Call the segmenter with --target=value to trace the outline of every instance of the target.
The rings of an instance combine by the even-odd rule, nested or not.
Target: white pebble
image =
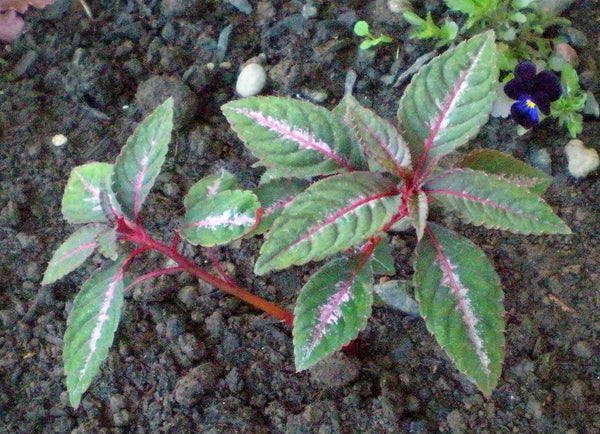
[[[568,162],[568,169],[572,176],[578,178],[586,177],[589,174],[597,169],[600,164],[600,159],[597,151],[592,148],[586,148],[581,140],[573,139],[564,147]]]
[[[248,97],[256,95],[262,91],[266,83],[266,73],[264,69],[260,64],[254,63],[250,63],[243,67],[238,76],[235,89],[237,94],[242,97]]]
[[[57,134],[52,137],[51,142],[54,146],[59,147],[60,147],[66,144],[68,141],[67,137],[61,134]]]

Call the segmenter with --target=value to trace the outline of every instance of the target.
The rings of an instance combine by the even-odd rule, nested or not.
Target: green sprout
[[[370,33],[369,28],[369,24],[365,21],[356,21],[356,23],[353,30],[356,35],[365,38],[359,46],[359,49],[366,50],[377,45],[381,43],[390,43],[394,40],[392,38],[386,35],[381,35],[377,37]]]

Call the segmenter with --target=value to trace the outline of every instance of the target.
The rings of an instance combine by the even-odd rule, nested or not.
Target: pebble
[[[213,390],[217,384],[222,372],[220,367],[214,363],[206,362],[192,369],[184,376],[177,381],[174,392],[176,401],[181,405],[186,407],[190,407],[197,403],[203,395]]]
[[[551,175],[551,162],[552,164],[551,157],[549,151],[545,148],[540,148],[542,149],[537,149],[531,152],[529,156],[530,161],[532,166],[541,171],[547,174]]]
[[[585,360],[590,359],[593,355],[593,351],[589,344],[585,341],[578,341],[574,346],[572,350],[574,355],[579,358]]]
[[[52,145],[59,147],[65,145],[68,141],[67,137],[62,134],[57,134],[53,136],[51,140]]]
[[[568,161],[568,169],[571,175],[576,178],[582,178],[586,176],[597,169],[600,164],[600,158],[597,151],[592,148],[586,148],[581,140],[573,139],[564,148]]]
[[[241,70],[238,76],[235,89],[238,95],[243,98],[256,95],[262,91],[266,83],[266,73],[262,65],[255,63],[251,63],[244,66]]]
[[[302,10],[301,12],[303,17],[307,19],[313,18],[317,16],[318,10],[316,6],[311,2],[310,2],[303,5]]]
[[[311,379],[316,383],[327,388],[337,389],[345,386],[355,381],[359,375],[359,369],[358,362],[341,353],[337,353],[322,360],[310,368]]]
[[[137,85],[138,86],[135,97],[136,104],[142,112],[146,115],[148,114],[169,97],[173,97],[175,101],[174,108],[174,123],[176,128],[189,122],[194,119],[198,106],[198,98],[186,84],[181,79],[176,76],[169,76],[155,75]]]

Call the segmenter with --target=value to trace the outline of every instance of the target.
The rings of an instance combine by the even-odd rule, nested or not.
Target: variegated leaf
[[[418,171],[428,162],[434,162],[441,156],[464,144],[479,131],[480,127],[486,123],[496,94],[495,90],[498,84],[498,70],[496,64],[496,52],[493,32],[489,31],[472,38],[447,51],[435,58],[415,75],[401,98],[398,113],[400,129],[411,151],[414,169]]]
[[[353,127],[364,152],[368,159],[372,170],[388,171],[397,175],[401,175],[410,169],[410,154],[407,146],[403,139],[394,126],[371,110],[362,107],[351,94],[345,94],[344,101],[338,106],[345,111],[342,115],[345,122]]]
[[[294,316],[293,338],[296,369],[299,371],[307,368],[339,349],[355,338],[366,325],[371,314],[373,278],[370,267],[366,265],[366,260],[359,254],[350,259],[345,257],[332,260],[313,275],[303,288],[297,300]]]
[[[207,198],[212,197],[223,191],[239,189],[239,184],[235,176],[225,170],[221,170],[219,173],[207,176],[198,181],[189,189],[188,193],[184,199],[184,205],[186,209],[190,209],[199,202]]]
[[[111,189],[111,179],[113,172],[113,165],[107,163],[93,162],[76,167],[72,170],[66,186],[62,200],[62,212],[64,219],[73,224],[86,223],[108,223],[117,215],[121,215],[120,207]]]
[[[366,172],[352,172],[333,176],[317,182],[296,197],[292,204],[284,210],[274,223],[260,252],[255,268],[256,274],[264,274],[269,271],[306,263],[312,260],[319,260],[338,252],[349,248],[376,234],[397,212],[402,199],[394,182],[376,173]]]
[[[140,123],[128,140],[115,161],[112,187],[125,214],[132,220],[136,218],[160,171],[167,152],[173,126],[173,98],[168,98]]]
[[[420,306],[421,314],[429,331],[434,334],[437,341],[456,365],[486,396],[490,395],[500,377],[504,355],[504,311],[502,301],[503,296],[499,278],[484,252],[467,239],[449,230],[430,223],[424,236],[418,244],[414,263],[415,273],[415,294]]]
[[[67,386],[71,406],[77,408],[83,395],[100,369],[100,365],[107,355],[114,338],[114,334],[120,320],[123,297],[123,266],[125,255],[116,261],[97,271],[85,282],[75,299],[72,309],[67,320],[67,327],[63,342],[63,355]]]
[[[344,123],[336,116],[327,110],[308,102],[286,98],[266,97],[253,97],[230,102],[221,107],[229,122],[240,138],[259,160],[258,164],[268,167],[271,177],[299,177],[304,178],[362,168],[365,164],[359,151],[352,141],[352,134]]]
[[[522,187],[497,176],[469,169],[452,169],[435,176],[424,184],[423,189],[427,196],[434,199],[447,208],[452,210],[464,221],[472,224],[524,234],[570,234],[570,230],[560,218],[555,215],[550,207],[536,194]]]
[[[300,179],[283,178],[279,178],[263,183],[253,190],[258,198],[262,208],[262,214],[260,224],[252,231],[250,235],[255,235],[264,233],[271,227],[275,220],[283,211],[287,207],[294,201],[295,197],[306,189],[310,185],[308,181]]]
[[[528,189],[534,193],[539,194],[543,194],[552,182],[552,177],[540,171],[520,160],[502,152],[491,149],[479,149],[471,152],[462,158],[457,165],[458,167],[473,169],[500,176],[515,184]]]
[[[52,283],[79,267],[94,251],[98,246],[97,237],[109,227],[106,225],[97,223],[95,224],[89,224],[82,227],[68,237],[55,252],[48,265],[41,283],[43,285]]]
[[[181,232],[181,236],[194,245],[200,245],[208,247],[229,242],[242,236],[253,228],[256,222],[257,212],[260,206],[257,198],[251,191],[239,190],[227,190],[198,202],[191,208],[186,211]]]

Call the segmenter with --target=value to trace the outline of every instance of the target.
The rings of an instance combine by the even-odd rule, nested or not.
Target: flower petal
[[[551,100],[548,96],[545,91],[538,91],[533,93],[532,100],[545,115],[549,115],[551,110]]]
[[[532,108],[527,105],[524,99],[516,102],[511,106],[511,114],[513,119],[520,125],[526,128],[531,128],[535,126],[539,123],[539,116],[536,108],[534,107]]]
[[[507,83],[504,87],[504,91],[508,97],[515,100],[519,100],[523,94],[530,93],[531,87],[527,82],[519,78],[514,78]]]
[[[529,81],[533,80],[536,76],[536,65],[529,61],[525,61],[518,64],[515,68],[514,73],[515,77],[519,78],[525,81]]]
[[[539,91],[543,91],[549,99],[550,102],[557,100],[561,96],[562,92],[560,81],[556,75],[550,71],[545,70],[542,71],[536,76],[535,83],[533,87],[533,93]]]

